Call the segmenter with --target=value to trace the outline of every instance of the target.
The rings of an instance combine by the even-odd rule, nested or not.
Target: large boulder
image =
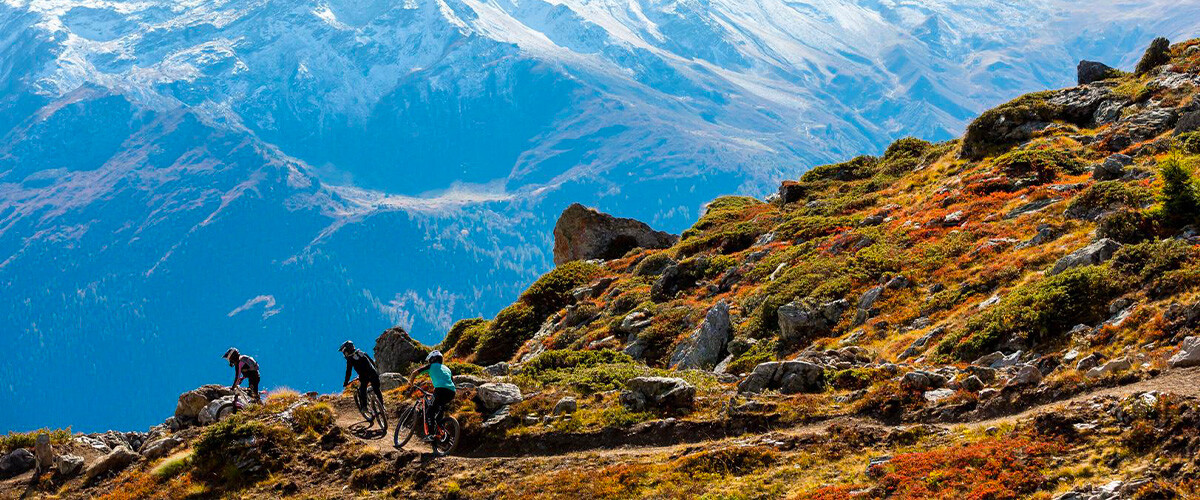
[[[1189,336],[1184,339],[1181,346],[1181,350],[1169,359],[1168,363],[1171,368],[1181,368],[1195,366],[1200,366],[1200,337],[1193,336]]]
[[[208,425],[217,422],[217,413],[221,406],[234,402],[235,397],[231,395],[221,397],[210,401],[198,414],[196,419],[200,425]]]
[[[139,458],[139,455],[126,446],[119,446],[108,454],[101,458],[86,471],[86,481],[89,482],[99,477],[119,472],[126,468]]]
[[[619,258],[633,248],[657,249],[670,247],[678,240],[677,236],[664,232],[654,230],[644,223],[633,219],[618,218],[575,203],[562,212],[553,231],[555,243],[553,251],[555,264],[559,265],[573,260],[610,259]]]
[[[35,448],[35,457],[37,461],[37,471],[42,472],[48,470],[53,466],[55,457],[51,443],[49,434],[43,432],[36,435]]]
[[[822,390],[825,385],[824,369],[818,365],[804,361],[762,362],[744,379],[738,385],[738,391],[745,393],[757,393],[769,389],[777,389],[784,393],[816,392]]]
[[[627,390],[621,392],[620,399],[623,405],[635,411],[639,411],[647,409],[676,409],[690,407],[694,401],[696,388],[681,378],[661,377],[637,377],[626,381]]]
[[[483,406],[491,412],[505,406],[517,403],[523,400],[522,393],[517,385],[509,383],[486,383],[476,387],[476,397]]]
[[[69,454],[58,455],[55,459],[55,466],[57,470],[57,474],[63,477],[73,477],[81,471],[85,462],[84,458],[77,455]]]
[[[1094,61],[1082,60],[1077,67],[1077,80],[1078,84],[1083,85],[1106,79],[1116,75],[1116,70],[1103,63]]]
[[[183,443],[183,441],[174,437],[167,437],[148,442],[142,447],[140,451],[142,455],[150,459],[155,459],[165,456],[171,451]]]
[[[778,321],[780,326],[782,339],[786,341],[804,343],[813,339],[830,334],[833,328],[840,320],[845,311],[850,307],[848,301],[841,300],[825,303],[814,307],[800,301],[795,301],[780,307],[777,311]]]
[[[11,452],[0,457],[0,479],[6,479],[21,474],[34,468],[37,464],[37,460],[33,453],[24,448],[19,448]]]
[[[1048,275],[1055,275],[1072,268],[1080,266],[1100,264],[1110,259],[1117,250],[1121,248],[1121,244],[1109,238],[1103,238],[1073,252],[1059,259],[1048,273]]]
[[[394,372],[404,372],[410,364],[423,362],[429,350],[411,337],[402,327],[397,326],[383,332],[376,340],[374,350],[374,357],[379,373]]]
[[[400,373],[389,372],[380,374],[380,387],[381,391],[389,391],[406,385],[408,381],[408,377]]]
[[[712,369],[726,354],[726,348],[732,333],[728,304],[723,299],[708,310],[704,321],[691,336],[679,343],[669,361],[669,366],[679,369]]]
[[[227,386],[215,384],[208,384],[184,393],[179,396],[175,413],[175,418],[184,422],[195,421],[201,411],[213,400],[226,396],[232,395],[233,391]]]
[[[1154,39],[1143,55],[1135,69],[1135,73],[1140,76],[1150,72],[1152,70],[1169,62],[1170,60],[1170,43],[1168,39],[1163,37],[1159,37]]]

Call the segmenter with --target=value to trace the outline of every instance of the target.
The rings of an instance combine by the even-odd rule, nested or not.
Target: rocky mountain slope
[[[561,208],[573,202],[614,210],[677,233],[694,221],[700,204],[725,193],[760,195],[815,164],[882,147],[903,134],[948,140],[982,109],[1024,91],[1067,84],[1075,58],[1092,57],[1130,65],[1151,33],[1194,33],[1198,6],[1165,0],[1141,0],[1104,8],[1065,1],[875,2],[846,1],[499,1],[237,0],[220,2],[6,0],[0,3],[0,277],[8,299],[0,307],[0,349],[27,353],[25,363],[0,365],[1,427],[25,429],[40,423],[11,408],[34,406],[51,410],[59,424],[94,430],[137,416],[147,425],[157,417],[153,402],[171,397],[165,386],[195,385],[214,376],[194,353],[223,351],[232,342],[260,355],[277,382],[331,390],[338,362],[307,346],[340,342],[350,333],[404,324],[424,341],[437,341],[457,317],[495,314],[552,264],[550,230]],[[113,404],[79,413],[73,401],[105,389],[105,375],[141,369],[158,374],[151,383],[135,376]],[[49,396],[19,370],[46,366],[45,383],[62,391]],[[154,352],[134,365],[128,352]]]
[[[559,224],[582,235],[559,264],[492,319],[461,319],[439,347],[450,355],[460,389],[454,410],[464,430],[457,456],[435,459],[411,447],[399,450],[358,423],[348,395],[274,393],[267,404],[214,424],[210,410],[228,391],[208,386],[181,395],[174,415],[148,432],[81,435],[53,431],[39,447],[34,434],[5,437],[2,493],[114,498],[247,496],[461,498],[1038,498],[1047,499],[1194,498],[1200,494],[1200,308],[1198,304],[1200,196],[1193,173],[1200,156],[1200,39],[1172,45],[1157,39],[1131,73],[1082,63],[1078,87],[1029,94],[981,114],[961,139],[938,143],[902,138],[883,153],[815,168],[766,199],[719,197],[679,239],[656,240],[652,229],[572,206]],[[381,335],[375,351],[382,365],[403,374],[429,350],[395,328]],[[395,375],[386,375],[388,404],[398,408],[409,396]],[[657,248],[632,248],[612,259],[613,242],[652,241]]]

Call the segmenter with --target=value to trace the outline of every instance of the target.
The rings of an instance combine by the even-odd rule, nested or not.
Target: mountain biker
[[[239,385],[243,379],[247,379],[252,399],[257,403],[261,403],[259,388],[260,377],[258,364],[252,357],[240,354],[237,348],[232,347],[227,350],[223,356],[229,363],[230,366],[235,368],[235,380],[229,389],[233,390]]]
[[[430,428],[435,428],[434,424],[440,421],[445,410],[456,395],[456,387],[452,379],[452,371],[443,364],[443,356],[440,351],[434,350],[427,355],[426,360],[427,364],[413,371],[408,382],[413,385],[418,374],[423,373],[428,373],[434,387],[433,398],[426,415]],[[433,435],[426,436],[426,440],[433,440]]]
[[[352,371],[357,373],[359,377],[359,382],[358,390],[359,400],[366,404],[366,388],[369,383],[375,393],[378,397],[381,404],[384,400],[380,387],[380,378],[373,360],[364,352],[356,348],[352,342],[348,340],[341,345],[339,350],[346,359],[346,370],[343,387],[349,384]]]

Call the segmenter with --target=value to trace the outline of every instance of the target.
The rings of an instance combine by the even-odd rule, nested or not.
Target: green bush
[[[758,237],[768,231],[760,222],[746,221],[708,230],[702,234],[697,234],[683,240],[677,247],[679,254],[685,256],[707,251],[714,250],[724,254],[739,252],[752,246]]]
[[[271,426],[259,421],[248,421],[243,415],[239,414],[207,427],[196,442],[192,462],[194,466],[194,476],[203,481],[223,485],[238,485],[252,483],[281,468],[283,451],[293,444],[294,434],[288,429],[279,425]]]
[[[1010,178],[1033,179],[1036,183],[1041,184],[1052,182],[1061,172],[1072,173],[1081,172],[1084,165],[1081,161],[1064,151],[1053,149],[1026,149],[1008,152],[996,159],[995,165]]]
[[[1159,217],[1147,211],[1126,209],[1102,216],[1098,222],[1096,231],[1099,238],[1109,238],[1124,244],[1137,244],[1160,233]]]
[[[604,364],[623,363],[630,363],[634,361],[626,354],[607,349],[603,350],[582,351],[574,350],[555,350],[543,352],[524,364],[521,368],[521,373],[535,376],[539,373],[551,370],[588,367]]]
[[[633,272],[633,276],[655,276],[660,274],[669,266],[675,264],[675,260],[666,252],[659,252],[648,256],[641,260],[636,266]]]
[[[726,373],[734,374],[749,373],[759,364],[773,360],[776,343],[773,338],[769,340],[762,340],[754,344],[745,352],[730,362],[726,369]]]
[[[682,233],[681,239],[686,240],[700,235],[711,229],[725,226],[744,221],[746,217],[748,208],[764,205],[762,201],[747,196],[726,196],[715,199],[706,206],[704,214],[693,226]]]
[[[844,229],[853,227],[857,224],[855,218],[842,216],[840,217],[797,215],[780,224],[774,230],[777,239],[784,241],[791,241],[800,240],[807,241],[832,235]]]
[[[703,451],[678,458],[675,462],[674,469],[690,474],[712,474],[742,476],[773,465],[778,459],[779,453],[772,448],[761,446],[748,447],[742,446],[736,446]]]
[[[584,261],[572,261],[557,267],[537,280],[522,294],[519,300],[532,306],[539,323],[550,315],[569,304],[572,299],[570,292],[574,289],[589,283],[602,273],[602,268],[595,264]]]
[[[1164,274],[1181,268],[1185,264],[1192,259],[1194,253],[1191,245],[1180,240],[1174,239],[1149,241],[1138,244],[1124,246],[1113,255],[1111,266],[1118,271],[1145,283]]]
[[[9,431],[7,435],[0,436],[0,454],[8,453],[19,448],[31,448],[35,446],[37,434],[46,433],[50,435],[52,445],[62,444],[68,442],[72,439],[72,434],[70,428],[64,429],[56,429],[52,430],[44,428],[33,432],[20,433]]]
[[[1177,156],[1172,156],[1163,161],[1161,165],[1161,175],[1164,184],[1160,197],[1161,204],[1160,209],[1165,221],[1174,225],[1182,225],[1191,223],[1200,219],[1200,199],[1192,173],[1185,168]]]
[[[1121,181],[1103,181],[1094,183],[1074,198],[1067,207],[1065,215],[1069,217],[1083,219],[1093,219],[1103,213],[1124,208],[1140,208],[1152,200],[1151,194],[1143,188],[1131,186]]]
[[[459,337],[454,344],[452,353],[455,358],[466,358],[476,351],[479,341],[491,326],[491,322],[485,320],[481,321],[463,320],[471,323],[464,327],[458,335]]]
[[[293,426],[297,433],[302,434],[311,431],[320,434],[328,430],[334,424],[334,412],[328,403],[323,402],[315,404],[298,406],[293,411]]]
[[[457,375],[461,374],[464,375],[481,376],[484,374],[483,367],[472,363],[451,361],[444,364],[450,369],[453,374]]]
[[[801,182],[812,182],[829,180],[842,181],[848,181],[872,177],[876,172],[876,168],[879,163],[879,158],[866,155],[862,155],[845,162],[835,164],[818,166],[805,173],[801,178]]]
[[[985,112],[969,124],[962,140],[962,157],[972,160],[979,160],[991,154],[1015,145],[1017,141],[997,136],[996,131],[1003,123],[1025,123],[1035,121],[1050,122],[1060,118],[1063,110],[1061,106],[1049,103],[1048,99],[1054,94],[1051,90],[1023,95],[1009,102]]]
[[[475,363],[485,365],[510,360],[522,344],[534,336],[539,328],[541,322],[533,307],[523,302],[517,302],[499,312],[479,339],[475,354]]]
[[[874,384],[875,382],[888,379],[887,375],[878,370],[866,368],[852,368],[848,369],[834,371],[829,377],[829,384],[836,389],[843,390],[858,390],[867,388]]]
[[[1182,134],[1177,137],[1180,149],[1187,154],[1200,154],[1200,131],[1195,131]]]
[[[889,160],[899,158],[920,158],[934,147],[932,144],[926,141],[912,137],[906,137],[898,140],[889,145],[884,154],[884,159]]]
[[[1036,282],[1021,286],[1003,298],[999,304],[971,318],[966,325],[938,345],[938,353],[962,360],[969,360],[994,351],[1003,341],[1015,340],[1033,348],[1064,334],[1077,324],[1095,323],[1105,318],[1109,302],[1124,291],[1124,278],[1107,266],[1086,266],[1070,269],[1058,275],[1045,277]]]
[[[443,340],[439,345],[439,349],[445,352],[449,352],[453,350],[465,333],[473,328],[487,322],[482,318],[471,318],[457,321],[450,329]],[[469,350],[474,350],[472,346]]]
[[[638,334],[638,340],[647,346],[642,356],[647,365],[658,366],[664,366],[668,351],[678,338],[693,327],[692,318],[693,310],[687,306],[671,308],[654,316],[651,320],[651,324]]]

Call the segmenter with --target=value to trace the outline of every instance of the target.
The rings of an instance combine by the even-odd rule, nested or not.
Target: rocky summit
[[[1156,39],[1133,71],[1081,63],[1078,87],[1027,94],[977,116],[961,139],[933,143],[911,138],[898,140],[881,153],[814,168],[764,200],[740,196],[718,198],[677,238],[576,205],[566,209],[554,234],[557,265],[492,318],[460,319],[437,346],[420,345],[399,328],[382,333],[374,350],[387,382],[388,431],[380,433],[354,406],[352,392],[322,395],[281,390],[229,417],[213,410],[236,395],[220,385],[196,388],[161,406],[165,421],[143,432],[72,433],[66,429],[7,435],[0,440],[0,496],[72,498],[544,498],[1033,499],[1058,500],[1198,498],[1200,485],[1200,194],[1193,172],[1200,163],[1200,40],[1176,43]],[[400,382],[432,347],[444,352],[458,390],[450,411],[462,427],[457,449],[436,457],[420,438],[396,447],[393,432],[416,394]]]

